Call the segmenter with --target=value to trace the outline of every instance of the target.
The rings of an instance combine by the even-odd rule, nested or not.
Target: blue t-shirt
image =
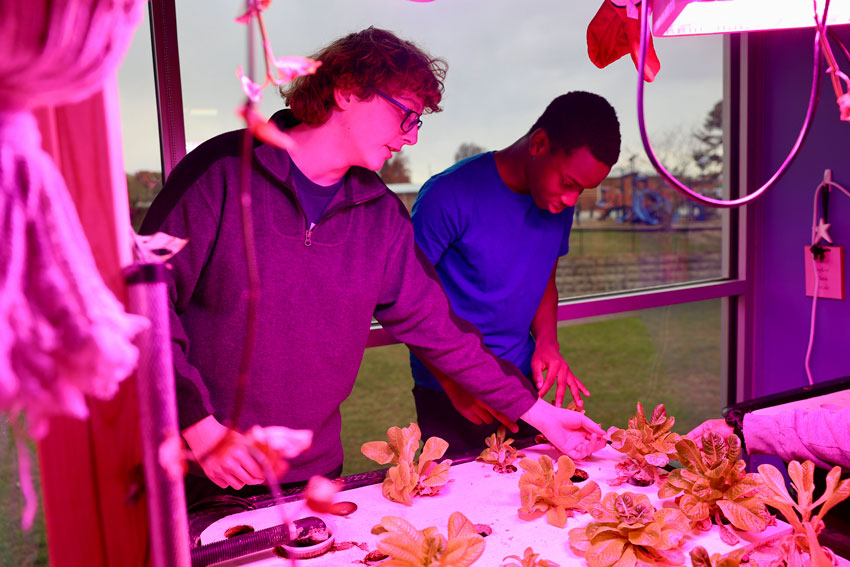
[[[329,186],[323,186],[316,183],[311,180],[292,162],[291,167],[291,171],[297,194],[307,220],[307,226],[311,228],[321,220],[323,213],[332,199],[343,183],[344,178]]]
[[[416,242],[435,267],[455,313],[476,325],[484,336],[484,342],[497,356],[513,363],[525,373],[530,375],[534,341],[529,330],[558,257],[567,254],[574,209],[570,207],[555,215],[536,206],[530,194],[518,194],[505,185],[498,173],[493,151],[465,159],[429,179],[420,191],[412,210],[412,217]],[[411,369],[416,384],[431,389],[442,389],[423,363],[411,354]]]

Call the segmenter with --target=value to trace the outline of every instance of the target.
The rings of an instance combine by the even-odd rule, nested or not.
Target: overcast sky
[[[620,166],[627,168],[630,155],[644,155],[636,119],[636,69],[628,55],[604,69],[597,69],[587,56],[586,28],[601,4],[601,0],[436,0],[427,4],[401,0],[274,0],[264,16],[276,56],[309,54],[336,38],[371,25],[386,28],[449,62],[442,113],[425,117],[418,145],[404,150],[416,184],[454,163],[453,156],[462,142],[471,142],[488,149],[500,149],[524,134],[553,97],[571,90],[588,90],[605,96],[619,113],[623,138]],[[178,0],[177,7],[186,138],[190,145],[241,125],[233,111],[243,99],[235,69],[247,61],[245,27],[232,21],[244,3],[234,0]],[[656,48],[662,65],[657,80],[645,88],[647,128],[654,143],[687,136],[701,125],[708,111],[722,96],[722,41],[720,35],[679,38],[655,38]],[[146,20],[140,27],[119,74],[119,84],[127,171],[160,168],[148,25]],[[268,116],[283,105],[274,88],[265,89],[261,109]]]

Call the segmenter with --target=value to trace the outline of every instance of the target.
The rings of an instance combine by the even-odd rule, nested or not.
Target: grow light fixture
[[[740,32],[763,30],[814,27],[814,4],[812,0],[649,0],[653,16],[652,31],[654,36],[674,36]],[[831,0],[829,7],[827,25],[843,24],[850,23],[850,0]],[[818,0],[817,5],[818,15],[822,17],[825,0]]]

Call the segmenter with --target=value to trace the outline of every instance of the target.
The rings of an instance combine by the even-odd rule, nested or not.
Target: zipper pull
[[[312,230],[316,227],[315,223],[310,223],[310,225],[307,229],[306,228],[304,245],[308,247],[312,245]]]

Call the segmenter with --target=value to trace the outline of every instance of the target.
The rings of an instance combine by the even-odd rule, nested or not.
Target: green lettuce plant
[[[737,550],[725,556],[718,554],[712,554],[710,557],[705,547],[699,546],[690,551],[690,555],[692,563],[692,567],[740,567],[742,558],[747,552],[746,548]],[[757,567],[757,565],[752,566]]]
[[[680,439],[679,435],[670,431],[675,423],[675,418],[667,415],[664,404],[660,404],[656,407],[649,420],[645,418],[643,406],[638,401],[636,415],[629,419],[627,429],[610,428],[608,432],[611,439],[611,447],[628,457],[616,466],[617,478],[609,481],[610,485],[617,486],[626,482],[638,486],[646,486],[655,482],[660,484],[666,475],[660,469],[668,464],[671,458],[676,452],[675,445]]]
[[[776,468],[768,464],[759,465],[758,469],[767,490],[767,503],[779,511],[793,528],[792,533],[782,538],[780,545],[780,556],[774,564],[780,567],[791,566],[832,567],[837,564],[834,556],[829,549],[821,546],[818,540],[818,535],[823,528],[823,518],[830,509],[850,495],[850,479],[840,480],[841,468],[837,466],[831,469],[826,478],[826,487],[821,497],[814,501],[814,465],[810,460],[800,464],[797,460],[788,464],[788,475],[797,494],[796,500],[791,497],[785,485],[784,477]]]
[[[566,454],[558,458],[556,471],[552,459],[546,455],[541,455],[537,461],[527,458],[521,459],[519,466],[525,471],[519,481],[521,506],[518,511],[519,517],[524,520],[533,520],[545,514],[547,523],[562,528],[566,525],[567,518],[578,512],[584,513],[600,501],[601,491],[596,482],[589,481],[580,486],[576,485],[570,480],[576,469],[574,462]]]
[[[408,428],[391,427],[388,431],[388,442],[378,441],[364,443],[361,448],[362,454],[380,464],[391,464],[382,486],[382,493],[387,499],[410,506],[414,496],[428,496],[437,494],[448,481],[451,460],[435,462],[444,455],[449,443],[438,437],[431,437],[425,443],[417,461],[416,454],[421,444],[421,431],[414,422]]]
[[[511,438],[506,438],[507,431],[504,426],[500,426],[495,433],[491,434],[485,441],[487,448],[483,450],[476,460],[489,464],[492,464],[495,471],[502,474],[516,472],[517,468],[512,464],[516,458],[524,456],[515,449],[512,445],[515,440]]]
[[[730,527],[724,523],[724,519],[735,528],[750,532],[760,532],[764,530],[772,518],[765,506],[762,490],[763,484],[760,476],[755,473],[745,473],[746,463],[740,459],[741,445],[738,436],[730,435],[726,439],[714,432],[703,435],[699,445],[691,439],[683,438],[676,443],[677,458],[684,468],[673,470],[658,491],[659,498],[668,498],[681,493],[676,499],[679,507],[698,529],[705,531],[710,530],[712,520],[719,526],[721,539],[729,545],[735,545],[740,541]]]
[[[532,547],[526,548],[522,557],[515,555],[506,556],[502,561],[513,560],[509,563],[503,563],[502,567],[559,567],[559,564],[551,561],[539,558],[539,554],[534,553]]]
[[[655,509],[646,495],[628,492],[620,494],[611,492],[605,495],[599,505],[589,512],[594,520],[583,527],[571,529],[569,533],[569,544],[574,551],[586,558],[589,567],[652,567],[660,565],[683,565],[685,556],[681,548],[685,535],[691,530],[690,523],[680,510],[669,508]]]
[[[453,512],[448,520],[448,539],[439,533],[436,527],[430,527],[418,531],[412,524],[401,518],[390,516],[382,518],[381,523],[372,528],[372,533],[379,536],[377,547],[379,551],[390,558],[381,563],[381,567],[466,567],[473,564],[483,553],[485,544],[484,539],[476,530],[473,524],[461,512]]]

